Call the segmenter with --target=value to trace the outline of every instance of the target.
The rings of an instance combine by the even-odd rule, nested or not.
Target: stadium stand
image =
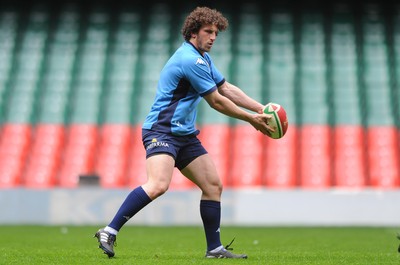
[[[360,189],[366,188],[398,189],[400,185],[399,150],[400,100],[400,6],[394,2],[364,1],[332,1],[320,5],[318,1],[270,2],[247,1],[234,6],[225,1],[197,3],[219,8],[229,19],[230,25],[227,31],[220,34],[212,54],[215,63],[228,80],[236,84],[257,100],[279,103],[285,107],[289,118],[289,130],[283,139],[273,140],[259,134],[250,126],[218,113],[201,101],[198,117],[199,136],[217,165],[224,186],[235,188],[262,187],[276,189],[328,189],[333,188]],[[125,1],[35,1],[5,1],[0,7],[0,188],[24,187],[29,188],[78,188],[80,177],[98,175],[103,188],[135,187],[146,179],[145,161],[140,128],[153,100],[160,70],[170,55],[183,41],[180,35],[181,24],[187,12],[196,6],[196,2],[173,1],[169,2],[151,0],[141,4]],[[176,170],[170,189],[190,189],[194,185]]]

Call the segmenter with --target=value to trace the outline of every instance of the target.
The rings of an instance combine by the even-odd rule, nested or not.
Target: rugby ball
[[[269,120],[268,125],[272,127],[275,131],[270,135],[269,136],[274,139],[278,139],[282,138],[285,134],[288,128],[288,120],[286,112],[284,108],[279,104],[270,102],[270,103],[266,104],[264,108],[264,113],[272,115],[271,119]]]

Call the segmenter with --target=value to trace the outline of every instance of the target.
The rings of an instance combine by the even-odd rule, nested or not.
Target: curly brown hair
[[[211,24],[216,26],[219,31],[225,31],[228,26],[228,20],[218,11],[214,9],[211,9],[207,7],[198,7],[192,11],[186,18],[183,25],[181,32],[185,40],[189,41],[192,33],[198,33],[200,29],[203,25],[207,25]]]

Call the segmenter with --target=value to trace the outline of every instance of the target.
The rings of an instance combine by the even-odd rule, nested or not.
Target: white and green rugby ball
[[[286,133],[288,128],[288,118],[285,110],[281,105],[276,103],[271,102],[267,104],[266,104],[264,108],[264,113],[272,115],[271,119],[269,120],[268,125],[272,127],[275,131],[269,135],[271,138],[275,139],[279,139],[283,137]]]

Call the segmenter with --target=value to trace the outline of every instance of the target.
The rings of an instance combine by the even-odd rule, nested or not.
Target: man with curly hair
[[[184,175],[201,189],[200,213],[204,228],[207,246],[206,258],[248,258],[245,254],[238,255],[230,252],[221,244],[220,237],[221,201],[222,184],[213,161],[197,137],[200,131],[195,128],[197,108],[199,102],[203,97],[211,107],[223,114],[248,122],[257,130],[264,134],[269,134],[274,131],[267,124],[271,117],[263,112],[264,105],[247,96],[240,88],[226,81],[222,74],[217,69],[208,53],[211,49],[220,31],[226,30],[228,26],[228,21],[219,11],[205,7],[197,7],[186,18],[182,27],[183,43],[169,59],[161,72],[155,99],[150,111],[142,126],[142,138],[144,147],[146,151],[146,160],[147,182],[131,191],[120,207],[112,221],[105,228],[99,229],[95,235],[99,241],[99,246],[109,257],[113,257],[115,253],[113,248],[117,233],[127,221],[148,204],[166,192],[169,186],[173,173],[174,167],[178,168]]]

